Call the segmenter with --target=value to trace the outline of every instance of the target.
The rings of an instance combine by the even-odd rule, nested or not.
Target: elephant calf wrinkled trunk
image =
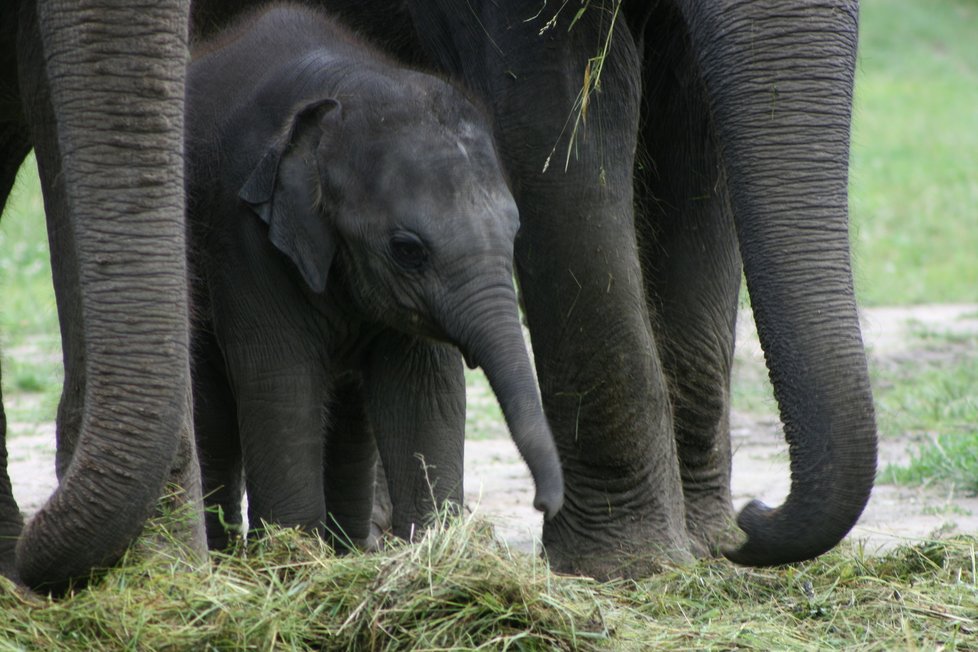
[[[563,474],[552,433],[543,411],[542,404],[522,333],[516,306],[515,293],[510,288],[508,301],[495,301],[491,309],[478,311],[463,329],[460,337],[454,338],[460,345],[470,365],[482,368],[499,402],[512,437],[522,457],[530,469],[536,488],[534,507],[551,520],[563,505]]]

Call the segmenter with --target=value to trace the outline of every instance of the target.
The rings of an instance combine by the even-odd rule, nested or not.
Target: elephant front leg
[[[559,449],[565,480],[564,508],[543,526],[543,542],[552,565],[559,570],[601,576],[642,574],[655,567],[657,559],[688,559],[690,550],[666,379],[650,328],[634,231],[632,173],[638,126],[638,55],[628,30],[616,31],[605,60],[601,93],[591,94],[585,120],[579,123],[573,143],[567,121],[575,122],[583,108],[575,104],[592,56],[602,50],[607,27],[599,22],[599,12],[588,11],[569,29],[572,16],[559,16],[559,24],[540,32],[549,15],[534,24],[486,20],[496,44],[507,55],[486,75],[502,154],[514,186],[522,227],[516,242],[516,262],[544,405]],[[513,1],[496,16],[519,9]]]
[[[327,528],[332,544],[339,548],[365,547],[371,534],[371,514],[374,502],[375,470],[378,455],[372,428],[367,416],[361,379],[352,375],[338,381],[329,406],[329,425],[326,433],[324,469],[325,496],[328,519]]]
[[[733,220],[704,87],[681,19],[670,5],[658,5],[647,22],[642,111],[637,172],[636,221],[649,310],[655,338],[669,384],[680,472],[682,478],[687,527],[697,555],[715,555],[736,531],[731,500],[730,381],[741,266]]]
[[[408,539],[428,524],[435,511],[447,502],[461,507],[463,496],[463,468],[465,413],[465,386],[460,353],[453,347],[393,332],[386,332],[380,336],[372,350],[365,374],[367,408],[386,476],[391,505],[391,529],[396,536]]]
[[[326,513],[323,482],[324,438],[323,407],[327,389],[324,377],[308,364],[277,365],[273,368],[257,369],[252,367],[247,379],[234,379],[238,410],[238,419],[247,490],[249,528],[256,529],[267,523],[287,527],[295,527],[325,536]]]

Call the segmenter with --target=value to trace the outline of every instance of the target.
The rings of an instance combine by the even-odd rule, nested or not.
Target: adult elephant
[[[857,520],[869,496],[875,472],[877,430],[852,286],[847,229],[848,150],[858,10],[855,0],[762,1],[634,0],[591,2],[581,11],[556,3],[370,0],[320,0],[402,58],[438,67],[483,99],[494,115],[496,139],[519,207],[522,226],[516,245],[516,263],[546,411],[555,434],[565,474],[565,504],[558,516],[544,524],[543,541],[554,568],[600,576],[642,573],[661,555],[679,558],[722,551],[735,561],[759,566],[813,558],[837,544]],[[778,509],[751,502],[736,519],[745,536],[731,532],[729,386],[741,270],[745,276],[791,455],[792,491]],[[199,0],[192,9],[192,26],[204,33],[228,18],[226,3]]]
[[[188,331],[184,245],[182,137],[187,8],[185,1],[129,1],[67,2],[23,0],[4,3],[0,11],[0,205],[5,202],[22,161],[33,146],[41,175],[64,352],[65,383],[58,414],[57,491],[24,529],[6,471],[5,420],[0,417],[0,571],[29,585],[56,591],[115,561],[139,532],[170,478],[186,491],[178,500],[199,501],[199,481],[189,417]],[[191,517],[184,534],[197,549],[203,543],[201,520]]]

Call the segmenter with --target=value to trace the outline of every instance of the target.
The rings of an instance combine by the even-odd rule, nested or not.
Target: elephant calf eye
[[[399,233],[392,236],[389,245],[392,258],[398,265],[407,270],[420,270],[428,260],[428,252],[423,242],[415,235],[408,233]]]

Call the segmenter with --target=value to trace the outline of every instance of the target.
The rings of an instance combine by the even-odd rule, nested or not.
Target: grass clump
[[[867,556],[862,549],[844,546],[812,562],[771,569],[746,569],[721,561],[705,561],[636,583],[625,595],[631,606],[650,625],[630,627],[621,634],[632,637],[625,646],[635,649],[760,650],[815,650],[974,649],[978,627],[978,587],[975,580],[975,538],[964,538],[900,548],[882,556]]]
[[[874,557],[857,548],[843,547],[811,562],[772,569],[746,569],[719,559],[668,569],[648,579],[604,583],[553,574],[541,559],[511,551],[496,541],[488,524],[477,518],[445,520],[414,543],[395,543],[378,553],[337,556],[320,540],[289,530],[276,530],[230,554],[212,554],[211,565],[193,567],[183,557],[157,552],[132,553],[93,586],[59,601],[24,595],[6,583],[0,584],[0,650],[56,649],[61,650],[440,650],[751,649],[810,650],[975,649],[978,621],[975,537],[926,542]]]
[[[937,483],[948,485],[972,494],[978,494],[978,400],[975,393],[978,382],[978,337],[972,333],[957,334],[921,331],[913,335],[923,344],[910,354],[871,365],[881,436],[885,437],[910,435],[920,442],[911,451],[908,464],[887,465],[878,476],[881,483],[915,485]]]
[[[911,485],[921,485],[935,483],[950,485],[972,495],[978,494],[978,432],[962,434],[945,434],[931,437],[913,452],[908,465],[887,465],[880,474],[879,481],[883,483]]]
[[[338,556],[321,540],[289,530],[276,530],[230,554],[213,554],[211,567],[191,569],[184,560],[159,554],[130,556],[94,586],[59,601],[24,596],[7,586],[0,592],[0,607],[7,616],[0,626],[0,649],[116,650],[121,649],[183,650],[316,650],[509,649],[589,649],[592,641],[608,637],[589,582],[551,575],[542,560],[511,552],[493,538],[489,524],[472,519],[448,522],[427,532],[416,544],[394,543],[381,553]]]

